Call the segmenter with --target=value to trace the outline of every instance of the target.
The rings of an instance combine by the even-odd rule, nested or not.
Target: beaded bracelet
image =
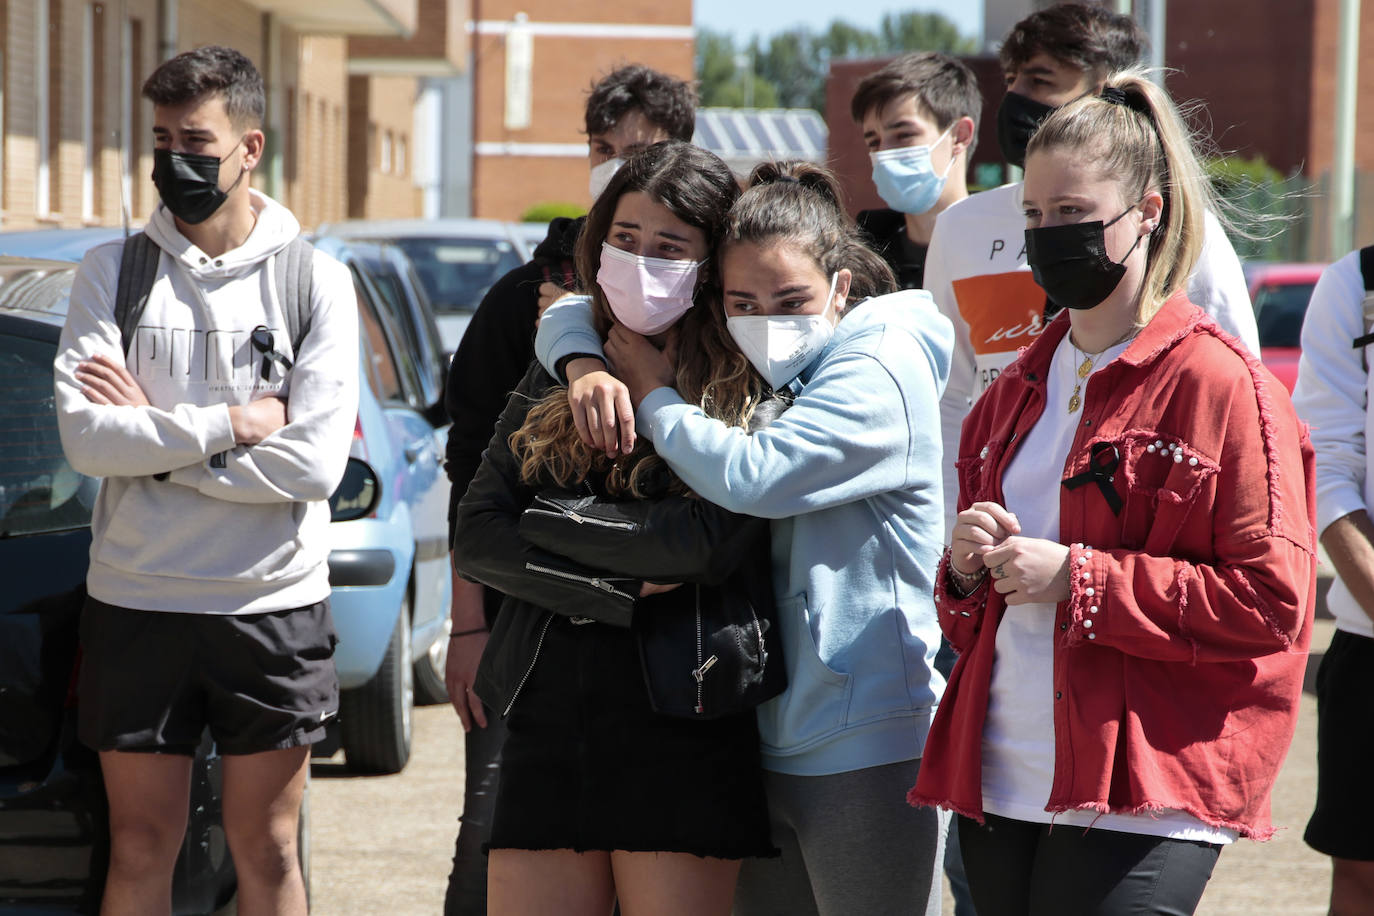
[[[948,565],[951,581],[960,597],[967,597],[975,591],[987,575],[986,567],[980,568],[977,572],[970,574],[958,570],[951,560]]]

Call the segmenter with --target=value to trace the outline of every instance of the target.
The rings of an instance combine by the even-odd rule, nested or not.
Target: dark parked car
[[[54,411],[52,367],[74,271],[71,263],[0,256],[0,512],[0,572],[6,584],[0,591],[0,916],[97,912],[109,855],[108,812],[97,755],[76,740],[78,632],[91,537],[88,523],[99,482],[74,471],[63,456]],[[207,734],[194,760],[187,834],[175,870],[173,911],[177,914],[208,914],[227,904],[235,894],[235,876],[222,827],[220,759]],[[354,460],[332,502],[338,521],[361,517],[376,508],[380,484],[367,464]],[[308,886],[308,813],[303,813],[300,848]]]

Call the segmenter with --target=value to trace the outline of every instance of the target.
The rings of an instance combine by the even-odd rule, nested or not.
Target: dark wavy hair
[[[177,106],[211,95],[221,95],[229,120],[238,129],[262,127],[265,111],[265,92],[261,75],[252,62],[237,50],[222,46],[204,46],[178,55],[160,64],[142,85],[141,95],[157,106]]]
[[[1010,73],[1018,70],[1037,54],[1044,53],[1057,60],[1078,67],[1097,83],[1110,73],[1130,68],[1140,62],[1148,44],[1147,37],[1131,16],[1114,12],[1096,4],[1061,3],[1033,13],[1016,24],[1003,42],[999,55],[1003,71]]]
[[[664,130],[671,139],[690,142],[695,130],[696,94],[691,85],[679,79],[639,64],[629,64],[613,71],[593,85],[587,100],[585,114],[585,131],[588,136],[607,133],[630,111],[639,110],[648,121]]]
[[[603,244],[607,239],[621,196],[638,191],[663,205],[679,219],[702,232],[711,253],[719,241],[731,206],[739,196],[739,186],[728,166],[714,154],[682,141],[663,141],[636,153],[617,171],[590,210],[576,246],[576,271],[587,285],[596,328],[604,338],[613,320],[608,302],[596,281]],[[674,493],[687,490],[656,456],[643,436],[632,455],[614,462],[583,444],[575,428],[565,389],[558,386],[533,406],[520,430],[510,436],[511,449],[521,462],[521,477],[527,482],[550,480],[565,486],[579,482],[593,472],[606,474],[606,491],[612,495],[646,496],[650,481],[665,480]],[[709,257],[699,267],[695,304],[676,325],[680,346],[676,347],[676,388],[686,400],[701,407],[704,412],[731,425],[746,426],[762,393],[763,383],[729,337]]]
[[[965,63],[949,55],[934,50],[904,54],[863,78],[854,92],[850,108],[852,120],[858,123],[871,113],[902,97],[914,95],[920,109],[931,116],[941,132],[963,117],[971,118],[976,128],[966,154],[970,159],[976,146],[977,130],[983,105],[983,100],[976,76]]]
[[[896,290],[894,274],[886,261],[867,246],[844,206],[839,183],[830,170],[806,161],[762,162],[750,175],[748,187],[731,210],[719,248],[721,254],[732,245],[746,242],[762,245],[778,242],[794,245],[808,254],[827,276],[846,267],[853,275],[847,301],[852,302]]]

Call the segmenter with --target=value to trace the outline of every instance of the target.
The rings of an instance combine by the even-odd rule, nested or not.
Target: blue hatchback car
[[[445,429],[433,422],[447,423],[435,377],[444,367],[434,365],[434,350],[417,354],[406,343],[417,336],[402,323],[416,318],[390,309],[368,262],[377,253],[334,238],[316,238],[315,245],[350,267],[358,298],[362,384],[353,453],[375,469],[383,496],[375,511],[366,518],[331,525],[331,606],[340,639],[334,656],[341,684],[340,737],[349,768],[360,772],[397,773],[409,759],[413,701],[442,703],[451,593],[447,535],[448,482],[443,470]],[[435,334],[431,316],[426,334]]]

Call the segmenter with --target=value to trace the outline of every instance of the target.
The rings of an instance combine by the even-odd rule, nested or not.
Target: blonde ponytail
[[[1168,94],[1149,80],[1142,69],[1130,69],[1108,77],[1101,94],[1081,97],[1050,114],[1028,144],[1027,156],[1052,149],[1071,149],[1121,184],[1123,200],[1133,202],[1152,190],[1164,198],[1160,222],[1149,238],[1146,268],[1138,304],[1137,323],[1144,325],[1174,293],[1185,287],[1203,247],[1206,213],[1215,207],[1212,190],[1194,145],[1194,139]]]

